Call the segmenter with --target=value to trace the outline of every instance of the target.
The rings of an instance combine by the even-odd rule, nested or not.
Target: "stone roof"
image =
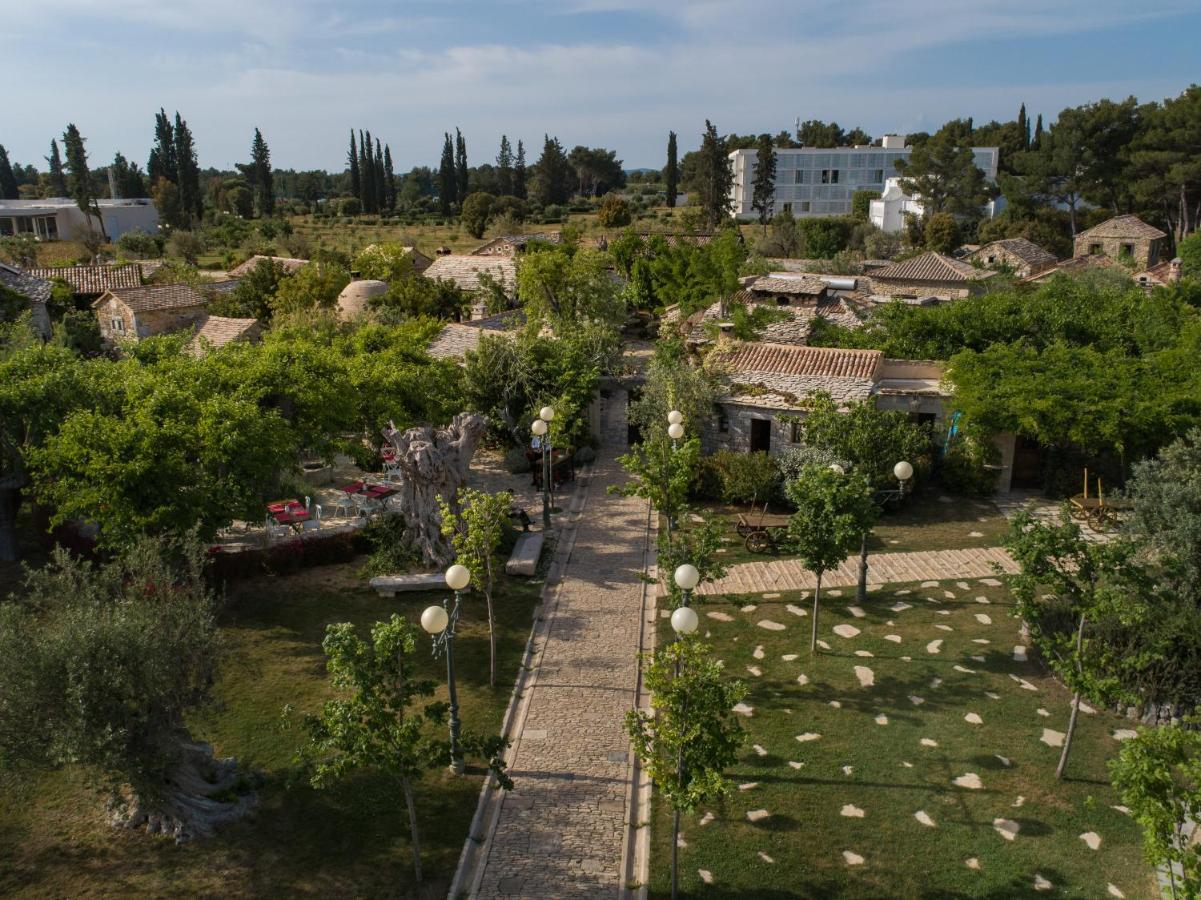
[[[498,236],[494,238],[472,251],[470,255],[491,255],[492,250],[503,245],[515,249],[523,249],[530,241],[540,241],[555,244],[562,244],[562,232],[538,232],[526,234]]]
[[[1129,274],[1128,270],[1118,261],[1101,254],[1086,254],[1061,261],[1054,267],[1029,276],[1025,282],[1039,282],[1047,280],[1057,274],[1074,275],[1089,269],[1099,268],[1119,271],[1125,274]]]
[[[987,256],[991,248],[1002,249],[1031,266],[1032,270],[1040,271],[1053,266],[1057,264],[1058,260],[1056,256],[1028,239],[1019,237],[993,241],[978,248],[971,254],[971,258],[981,258]]]
[[[257,338],[260,331],[259,322],[254,318],[237,318],[218,316],[206,316],[200,323],[196,333],[188,344],[188,351],[197,356],[203,355],[206,350],[217,349],[237,340]]]
[[[258,263],[264,260],[269,260],[281,266],[285,272],[291,274],[310,262],[305,259],[260,255],[254,255],[228,273],[231,278],[238,278],[248,274],[257,267]]]
[[[871,280],[898,281],[948,282],[959,283],[992,277],[993,272],[979,269],[941,253],[930,251],[913,258],[871,271],[870,276]]]
[[[120,301],[134,313],[207,306],[208,300],[204,295],[188,284],[169,284],[165,285],[152,285],[108,290],[91,305],[98,306],[110,296]]]
[[[654,237],[659,237],[665,240],[668,246],[673,247],[682,243],[694,244],[700,246],[708,244],[714,237],[713,233],[705,232],[677,232],[655,231],[641,231],[637,233],[639,237],[645,240]]]
[[[505,333],[523,324],[525,320],[524,314],[519,311],[509,311],[463,323],[447,323],[426,349],[432,357],[460,359],[464,358],[467,351],[477,350],[483,332]]]
[[[26,273],[48,280],[60,279],[67,283],[77,295],[99,295],[109,290],[139,287],[142,283],[142,268],[138,263],[119,265],[100,265],[28,268]]]
[[[51,282],[16,267],[0,263],[0,285],[24,297],[33,302],[44,303],[49,301],[51,294],[52,286]]]
[[[723,402],[778,409],[797,409],[804,398],[816,392],[827,392],[836,402],[843,403],[870,397],[884,356],[878,351],[804,347],[767,343],[734,343],[715,352],[710,358],[724,374],[729,383],[729,391]]]
[[[1077,238],[1116,238],[1135,237],[1155,240],[1166,237],[1166,233],[1148,224],[1135,215],[1126,214],[1111,218],[1097,225],[1078,234]]]
[[[752,280],[748,285],[748,290],[758,293],[804,295],[820,295],[828,289],[826,283],[818,277],[810,274],[798,274],[782,272],[773,272]]]
[[[516,265],[512,257],[493,255],[476,256],[472,255],[452,254],[438,257],[425,271],[425,277],[436,280],[451,280],[461,289],[472,292],[481,289],[481,276],[486,274],[502,284],[510,293],[516,289]]]
[[[1172,260],[1165,260],[1135,275],[1135,280],[1141,284],[1167,285],[1172,283],[1172,272],[1173,264],[1179,265],[1181,261],[1178,257]]]
[[[786,344],[806,344],[813,320],[820,317],[846,328],[860,328],[866,316],[863,304],[852,298],[840,297],[812,302],[797,306],[778,306],[759,302],[746,290],[734,293],[727,307],[727,320],[729,304],[741,303],[751,306],[761,306],[779,312],[779,318],[759,330],[759,341]],[[686,325],[688,342],[696,344],[708,342],[711,338],[706,326],[723,320],[720,302],[716,302],[705,309],[690,316]],[[672,325],[678,321],[678,307],[673,306],[664,311],[662,318],[663,324]]]

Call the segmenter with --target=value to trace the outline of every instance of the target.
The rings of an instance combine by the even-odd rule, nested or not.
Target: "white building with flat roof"
[[[850,215],[852,194],[861,190],[884,192],[887,180],[898,175],[895,163],[908,158],[912,149],[904,144],[904,137],[896,135],[884,135],[880,146],[861,146],[838,148],[776,148],[777,166],[772,215],[788,210],[796,217]],[[733,213],[737,218],[757,218],[758,213],[752,208],[756,150],[750,147],[729,153],[734,178],[731,196]],[[999,158],[999,149],[995,147],[972,148],[976,164],[990,181],[995,180]]]
[[[0,200],[0,236],[28,234],[40,240],[73,240],[88,230],[88,220],[92,220],[92,228],[99,228],[94,215],[85,216],[72,198],[32,199]],[[131,199],[99,199],[97,203],[105,232],[110,241],[136,228],[153,234],[158,228],[158,214],[152,200],[143,198]]]

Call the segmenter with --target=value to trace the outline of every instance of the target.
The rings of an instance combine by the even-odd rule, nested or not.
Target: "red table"
[[[279,523],[291,526],[294,530],[298,530],[299,525],[311,518],[310,512],[297,500],[288,500],[268,504],[267,509],[272,518]]]
[[[348,494],[357,494],[375,500],[384,500],[398,493],[397,489],[389,486],[377,484],[370,484],[360,480],[349,483],[338,488],[339,490]]]

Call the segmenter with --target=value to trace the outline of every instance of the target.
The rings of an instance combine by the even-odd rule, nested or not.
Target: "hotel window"
[[[807,200],[800,202],[800,211],[804,213],[810,212],[811,203]]]
[[[33,222],[31,218],[25,217],[18,217],[14,220],[16,225],[16,231],[18,234],[25,233],[33,233]]]
[[[874,169],[872,175],[873,173],[873,182],[882,184],[884,181],[884,169]]]
[[[1130,243],[1125,243],[1121,245],[1121,252],[1128,255],[1133,256],[1134,254],[1134,244]]]
[[[784,202],[783,205],[783,211],[790,214],[793,212],[793,202]]]
[[[839,180],[839,169],[823,169],[821,175],[821,183],[826,184],[837,184]]]
[[[14,223],[14,218],[0,218],[0,236],[10,236],[14,234],[15,230]]]
[[[803,184],[805,181],[804,175],[806,170],[800,169],[796,169],[794,177],[794,184]]]
[[[41,216],[34,219],[36,235],[41,239],[46,240],[58,240],[57,221],[56,216]]]

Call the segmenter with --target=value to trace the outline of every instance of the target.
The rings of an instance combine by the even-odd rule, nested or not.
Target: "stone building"
[[[427,349],[430,356],[439,359],[453,359],[462,364],[465,360],[466,353],[477,349],[483,334],[511,336],[526,322],[524,314],[521,310],[512,310],[462,323],[451,322],[446,324],[430,343]]]
[[[524,251],[529,243],[534,241],[548,243],[557,245],[562,243],[562,236],[560,232],[539,232],[527,234],[499,236],[490,240],[471,252],[471,256],[490,256],[513,257]]]
[[[0,287],[15,294],[28,303],[33,327],[42,340],[47,340],[51,337],[52,327],[48,304],[51,298],[52,284],[48,281],[33,275],[17,267],[0,263]]]
[[[149,337],[193,328],[205,318],[208,301],[205,296],[191,286],[183,284],[170,284],[111,289],[105,292],[91,305],[97,316],[102,337],[112,343],[136,341]]]
[[[1148,290],[1161,286],[1166,286],[1180,282],[1182,275],[1183,261],[1179,256],[1169,261],[1163,261],[1150,268],[1138,273],[1134,277],[1136,283]]]
[[[197,357],[235,342],[256,343],[261,340],[261,326],[256,318],[239,318],[219,316],[206,316],[199,321],[196,333],[188,345],[187,351]]]
[[[1019,237],[997,240],[984,245],[970,253],[967,257],[969,261],[990,269],[1008,268],[1019,278],[1028,278],[1055,267],[1059,261],[1056,256],[1038,245],[1024,238]]]
[[[1104,256],[1117,260],[1128,257],[1139,272],[1157,265],[1167,237],[1166,233],[1144,222],[1135,215],[1119,215],[1080,233],[1075,238],[1074,255],[1078,258],[1084,256]]]
[[[367,279],[355,279],[348,283],[342,290],[337,299],[338,318],[343,321],[349,321],[361,316],[368,311],[371,299],[387,293],[388,285],[382,281]]]
[[[871,301],[882,303],[897,300],[914,305],[929,305],[956,300],[983,292],[985,281],[996,273],[978,268],[938,252],[930,251],[915,257],[872,270],[863,280],[869,284]]]
[[[490,289],[493,284],[513,305],[517,296],[517,268],[513,257],[502,254],[476,255],[450,254],[439,256],[424,273],[427,278],[450,281],[473,297],[471,319],[483,317],[486,313]]]
[[[80,300],[94,299],[111,290],[140,287],[146,274],[141,264],[134,263],[117,265],[85,265],[54,267],[35,267],[27,269],[28,274],[50,281],[61,280],[71,288],[75,297]]]

